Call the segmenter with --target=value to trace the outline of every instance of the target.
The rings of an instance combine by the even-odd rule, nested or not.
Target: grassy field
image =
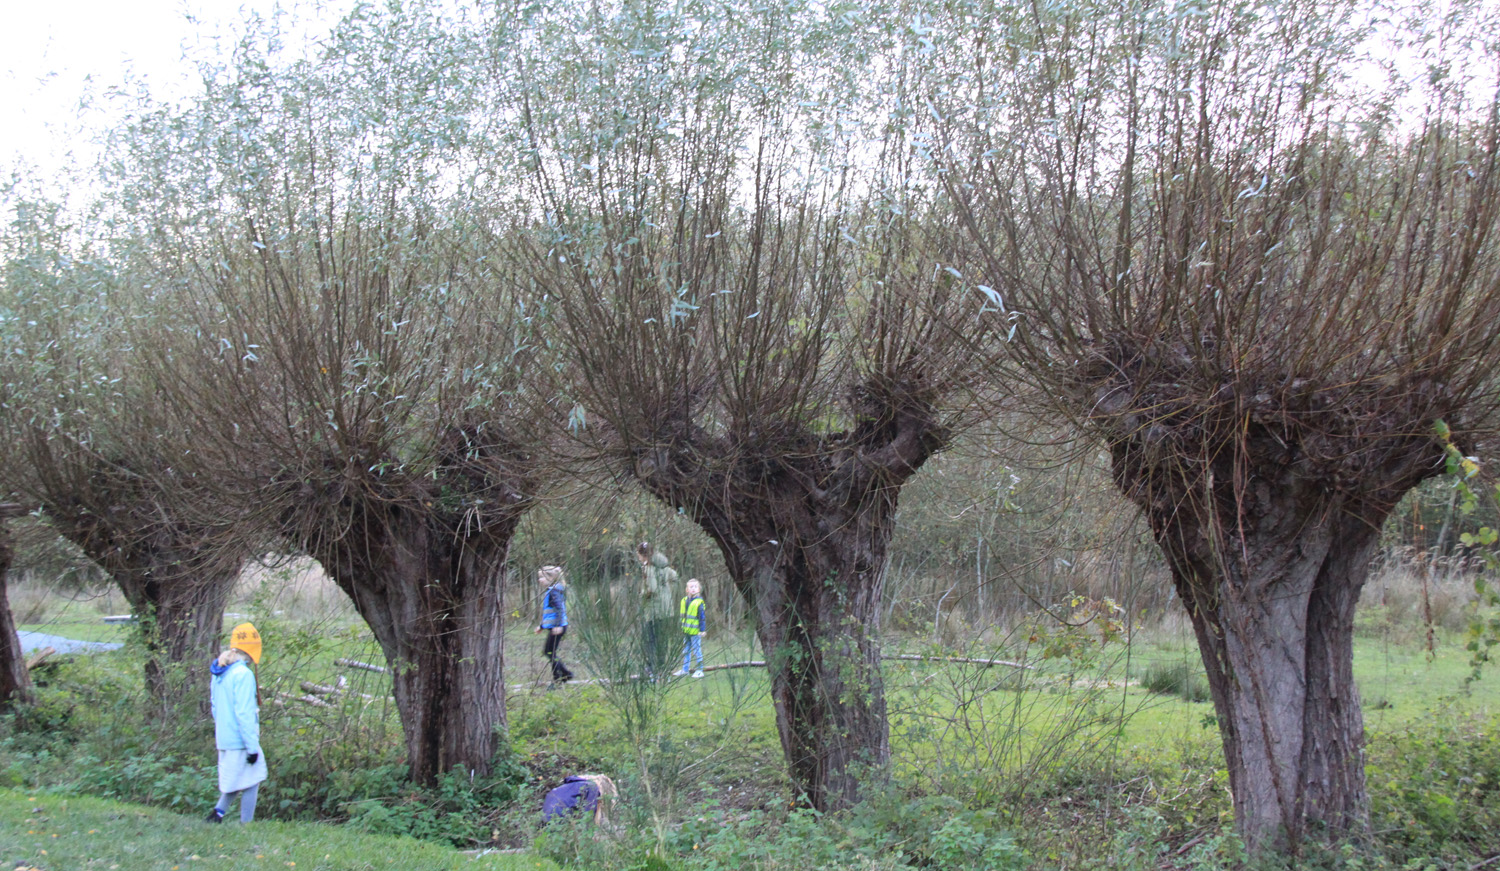
[[[679,867],[806,869],[811,844],[877,843],[902,823],[907,802],[956,801],[974,813],[973,832],[995,824],[1015,833],[1037,868],[1156,867],[1153,850],[1200,856],[1172,867],[1216,867],[1232,819],[1212,704],[1149,690],[1165,672],[1201,682],[1201,666],[1190,634],[1167,624],[1101,644],[1088,631],[1025,641],[986,633],[961,648],[907,635],[886,639],[887,652],[1023,661],[1026,666],[890,659],[885,674],[896,782],[869,822],[792,816],[765,670],[744,667],[659,684],[599,681],[612,667],[587,655],[585,630],[569,635],[563,653],[582,680],[551,693],[539,637],[517,616],[506,638],[510,761],[506,784],[471,788],[456,781],[418,792],[402,780],[400,732],[385,676],[338,663],[339,658],[384,663],[367,628],[346,611],[251,606],[267,643],[262,679],[266,744],[273,768],[255,827],[208,829],[196,819],[140,806],[54,796],[51,791],[126,797],[160,807],[195,807],[213,794],[206,725],[190,718],[167,733],[139,718],[141,649],[127,626],[102,624],[98,603],[78,602],[50,608],[46,619],[22,627],[83,640],[126,641],[125,650],[60,661],[44,672],[42,724],[0,743],[0,782],[20,789],[0,794],[0,843],[22,850],[0,860],[40,862],[41,868],[191,868],[203,861],[230,868],[488,867],[445,845],[403,840],[376,843],[369,832],[407,832],[476,848],[529,848],[535,843],[541,794],[565,775],[591,769],[615,776],[623,791],[622,833],[613,847],[550,847],[529,860],[496,857],[494,867],[548,867],[546,854],[579,867],[625,867],[663,850]],[[1499,801],[1493,795],[1500,674],[1470,684],[1461,635],[1440,628],[1429,653],[1422,632],[1365,627],[1355,644],[1355,663],[1369,739],[1373,811],[1383,839],[1414,832],[1400,857],[1440,856],[1434,867],[1463,867],[1489,858]],[[749,634],[719,632],[706,645],[710,665],[762,658]],[[347,691],[331,709],[300,702],[303,682],[332,683],[343,677]],[[47,743],[54,721],[75,745]],[[1100,859],[1115,854],[1139,855],[1140,866]],[[275,822],[271,818],[350,823]]]
[[[0,789],[0,867],[29,866],[44,871],[56,869],[98,869],[102,871],[185,871],[200,867],[218,871],[296,869],[300,871],[377,871],[381,869],[500,869],[504,871],[549,871],[558,867],[550,860],[536,856],[498,854],[476,855],[413,839],[364,834],[329,825],[260,821],[245,827],[234,824],[210,825],[201,819],[125,803],[92,798]]]
[[[1085,688],[1069,687],[1063,665],[1034,660],[1026,678],[1027,693],[1015,693],[1017,671],[940,663],[887,663],[886,677],[893,710],[936,701],[954,704],[962,686],[984,676],[991,678],[977,693],[997,688],[1009,700],[1032,693],[1055,697],[1065,690],[1089,689],[1092,701],[1120,715],[1124,725],[1117,736],[1127,745],[1149,746],[1211,729],[1212,704],[1149,692],[1140,681],[1154,667],[1171,665],[1201,676],[1197,649],[1185,634],[1160,632],[1139,634],[1129,649],[1121,644],[1086,663],[1078,678],[1097,683]],[[1500,675],[1490,674],[1466,686],[1469,664],[1461,636],[1440,632],[1430,653],[1418,638],[1359,637],[1355,645],[1355,674],[1360,687],[1367,729],[1373,732],[1404,727],[1440,706],[1454,705],[1479,714],[1500,713]],[[260,674],[268,695],[302,696],[301,682],[332,683],[342,676],[354,691],[383,696],[388,686],[385,676],[336,663],[341,658],[383,665],[378,646],[364,625],[348,618],[305,623],[274,616],[260,620],[268,654]],[[776,743],[764,670],[750,668],[712,673],[701,681],[682,681],[674,692],[669,721],[673,728],[693,729],[736,716],[749,744],[771,747]],[[540,639],[522,625],[507,632],[507,671],[515,708],[523,722],[534,695],[546,688],[548,671],[539,653]],[[55,619],[19,628],[83,640],[129,642],[134,638],[129,624],[106,624],[78,609],[64,609]],[[720,633],[706,647],[710,664],[745,661],[763,656],[750,635]],[[585,689],[594,676],[576,638],[570,637],[562,652],[583,681],[569,688],[570,694],[587,693],[596,705],[603,701]],[[1012,651],[975,646],[962,650],[933,650],[902,644],[893,638],[887,648],[982,657],[1013,655]],[[1077,701],[1044,707],[1053,713],[1030,712],[1032,717],[1052,716]],[[942,684],[949,690],[933,699],[933,685]],[[135,654],[128,650],[114,656],[131,659]],[[560,736],[566,729],[541,730]],[[549,717],[559,707],[551,700]]]

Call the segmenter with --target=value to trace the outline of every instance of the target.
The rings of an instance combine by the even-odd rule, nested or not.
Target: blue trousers
[[[240,792],[240,820],[242,824],[251,822],[253,818],[257,800],[259,782]],[[227,814],[233,793],[221,793],[221,796],[215,808],[222,814]]]
[[[692,657],[696,656],[699,670],[703,667],[702,639],[701,635],[685,635],[682,670],[686,672],[691,670],[690,663]]]

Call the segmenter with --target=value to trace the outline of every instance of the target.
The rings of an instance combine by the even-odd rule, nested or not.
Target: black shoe
[[[212,823],[222,823],[224,816],[223,812],[214,807],[209,813],[206,819],[207,822]]]

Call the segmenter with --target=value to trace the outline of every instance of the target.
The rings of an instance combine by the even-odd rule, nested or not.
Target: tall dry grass
[[[1475,599],[1474,580],[1483,569],[1482,562],[1460,556],[1432,556],[1404,546],[1390,551],[1365,587],[1356,617],[1357,630],[1364,634],[1378,634],[1401,641],[1414,640],[1426,635],[1430,626],[1432,632],[1458,632],[1466,629]]]
[[[358,620],[350,599],[323,570],[320,564],[308,557],[269,555],[254,563],[247,565],[235,587],[227,609],[229,613],[249,614],[267,612],[277,616],[294,616],[301,621],[342,623]]]

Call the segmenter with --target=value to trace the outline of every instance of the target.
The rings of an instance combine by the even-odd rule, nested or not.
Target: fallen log
[[[339,658],[335,660],[335,664],[347,667],[369,671],[382,674],[389,674],[389,669],[383,666],[363,662],[345,658]]]
[[[738,662],[712,665],[701,667],[703,672],[743,668],[766,667],[766,661],[749,660]]]
[[[278,691],[277,696],[282,699],[304,703],[315,707],[330,708],[335,708],[335,705],[323,699],[311,694],[300,696],[282,691]]]
[[[941,656],[930,656],[915,654],[898,654],[881,657],[884,659],[903,661],[915,661],[944,662],[990,666],[997,665],[1030,670],[1035,667],[1026,664],[1007,660]]]
[[[916,654],[895,654],[881,657],[886,660],[971,664],[989,667],[998,666],[1029,670],[1033,670],[1034,666],[1009,660],[946,656],[932,656]],[[747,668],[764,668],[767,662],[759,660],[746,660],[742,661],[704,666],[701,670],[705,673],[723,670]],[[568,682],[573,684],[588,685],[608,684],[610,680],[602,678],[576,678]],[[507,688],[514,691],[525,689],[532,685],[518,684]],[[354,665],[350,660],[336,660],[340,664]],[[632,681],[641,679],[639,675],[631,675],[627,678]],[[366,666],[373,669],[380,668],[375,666]]]
[[[350,693],[347,689],[347,679],[340,675],[337,679],[336,685],[325,685],[303,680],[300,684],[300,688],[308,693],[320,696],[353,695],[368,700],[375,700],[376,696],[370,694],[359,692]],[[387,699],[392,698],[387,695]]]

